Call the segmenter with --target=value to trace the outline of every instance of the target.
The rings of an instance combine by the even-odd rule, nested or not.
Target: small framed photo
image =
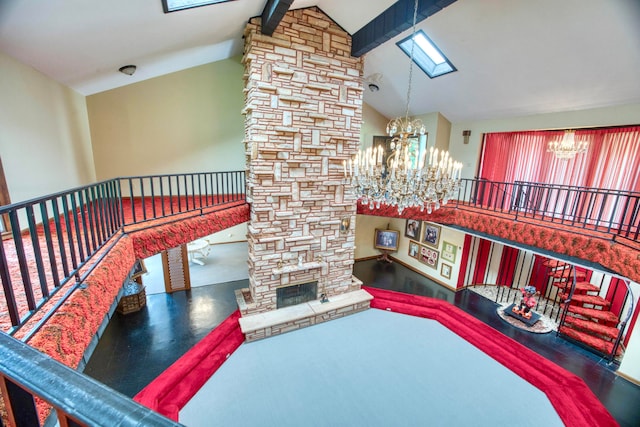
[[[457,251],[457,247],[456,245],[446,241],[443,241],[442,251],[441,255],[443,260],[450,261],[448,262],[455,263]]]
[[[418,242],[414,241],[410,241],[409,244],[408,251],[408,255],[413,258],[418,259],[420,249],[420,245]]]
[[[451,272],[452,268],[450,265],[443,263],[442,262],[440,273],[441,276],[445,278],[450,279],[451,277]]]
[[[374,247],[378,249],[390,251],[398,251],[399,231],[395,230],[381,229],[376,229],[375,232],[374,243]]]
[[[419,261],[434,269],[437,269],[437,266],[439,257],[439,253],[435,250],[421,244],[420,249]]]
[[[147,273],[146,267],[144,263],[144,260],[138,258],[135,262],[130,274],[131,279],[134,279],[146,273]]]
[[[424,232],[423,243],[429,246],[433,247],[437,249],[439,245],[440,236],[441,232],[441,226],[426,222],[425,221],[424,228]]]
[[[405,236],[411,239],[418,240],[420,239],[421,221],[412,219],[407,219],[406,221]]]

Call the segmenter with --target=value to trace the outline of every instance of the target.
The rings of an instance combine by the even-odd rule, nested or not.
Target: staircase
[[[618,327],[620,323],[619,317],[610,310],[611,303],[599,295],[601,288],[585,280],[588,273],[584,270],[556,260],[548,260],[543,263],[549,270],[548,275],[551,280],[551,285],[557,287],[557,297],[561,302],[562,314],[558,328],[558,333],[607,356],[612,360],[623,353],[623,348],[619,343],[622,332]],[[575,279],[575,288],[571,297],[571,289]]]

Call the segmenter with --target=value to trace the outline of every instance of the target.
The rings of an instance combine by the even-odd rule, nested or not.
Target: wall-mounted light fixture
[[[127,65],[120,67],[118,70],[124,74],[131,76],[134,74],[137,68],[135,65]]]
[[[471,134],[471,131],[469,130],[463,130],[462,134],[463,136],[463,142],[464,144],[468,144],[469,143],[469,139]]]

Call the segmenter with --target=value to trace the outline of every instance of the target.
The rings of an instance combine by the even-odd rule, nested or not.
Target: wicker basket
[[[146,296],[145,289],[143,285],[134,281],[129,281],[124,287],[123,295],[117,307],[117,311],[122,314],[126,314],[138,311],[146,305]]]

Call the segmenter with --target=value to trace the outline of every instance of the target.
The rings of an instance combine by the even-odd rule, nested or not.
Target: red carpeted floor
[[[8,332],[12,328],[7,301],[14,300],[19,316],[22,320],[30,314],[30,309],[41,307],[28,322],[34,325],[46,310],[63,296],[74,280],[63,286],[66,276],[65,271],[72,272],[89,254],[94,253],[86,264],[78,269],[80,275],[89,270],[104,253],[108,251],[122,233],[118,232],[113,238],[107,241],[103,248],[97,249],[100,233],[106,234],[105,230],[87,227],[87,236],[84,231],[88,216],[86,211],[82,212],[69,216],[69,228],[62,217],[57,227],[53,219],[46,225],[41,223],[36,227],[37,233],[33,236],[27,232],[22,233],[21,243],[24,253],[25,265],[20,265],[17,246],[12,238],[1,242],[5,258],[0,257],[0,268],[7,271],[8,291],[14,298],[7,298],[4,287],[0,287],[0,331]],[[139,235],[134,241],[137,257],[146,257],[167,249],[169,244],[182,244],[221,229],[197,220],[210,214],[246,204],[241,195],[210,196],[161,198],[123,199],[122,212],[122,223],[127,224],[123,230],[126,234]],[[158,244],[153,245],[146,242],[149,236],[164,236]],[[45,304],[45,297],[61,286],[61,290]],[[33,293],[32,306],[28,304],[28,289]],[[52,244],[48,249],[46,238],[48,228]],[[148,231],[165,225],[164,232]],[[172,234],[174,230],[182,234],[179,238]],[[181,237],[192,239],[182,242]],[[184,222],[184,226],[179,226],[179,222]]]
[[[495,330],[449,303],[436,299],[371,288],[364,288],[375,297],[371,304],[372,308],[392,311],[436,320],[545,393],[560,417],[567,426],[614,426],[619,425],[580,378],[545,359],[541,356]],[[179,411],[242,342],[243,338],[238,325],[239,312],[236,312],[167,370],[135,396],[135,400],[177,421]]]

